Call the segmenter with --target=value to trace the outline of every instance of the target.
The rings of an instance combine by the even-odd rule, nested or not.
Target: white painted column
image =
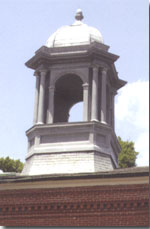
[[[34,109],[34,113],[33,124],[35,125],[36,124],[38,120],[37,121],[38,117],[38,111],[39,97],[39,92],[40,78],[39,74],[36,72],[34,74],[36,77],[36,81],[35,96]]]
[[[82,85],[83,87],[83,121],[88,121],[89,116],[88,112],[89,108],[89,85],[90,84],[86,83]]]
[[[55,87],[54,86],[50,86],[49,89],[49,98],[48,107],[47,118],[47,122],[48,124],[52,124],[54,120],[54,97]]]
[[[47,72],[43,70],[41,70],[40,73],[40,88],[39,99],[38,114],[38,124],[43,124],[44,122],[44,108],[45,92],[45,86],[46,74]]]
[[[111,103],[112,109],[112,127],[114,131],[115,128],[115,96],[117,93],[114,89],[112,92],[112,99]]]
[[[111,102],[111,122],[113,130],[114,128],[114,94],[112,93],[111,97],[112,95]]]
[[[94,121],[98,121],[98,68],[96,67],[93,68],[93,72],[92,87],[92,105],[91,116],[91,120]]]
[[[107,78],[107,69],[105,68],[103,68],[102,73],[102,79],[101,83],[102,81],[101,92],[101,121],[102,123],[106,123],[106,84],[107,80],[106,82]]]

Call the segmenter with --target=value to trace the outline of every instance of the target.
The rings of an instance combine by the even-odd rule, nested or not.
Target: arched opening
[[[79,102],[83,101],[83,90],[82,85],[83,83],[80,77],[76,75],[72,74],[67,74],[58,79],[55,84],[54,104],[54,123],[63,122],[68,122],[69,116],[69,112],[71,107],[73,107],[73,105]]]
[[[77,104],[73,105],[73,108],[72,106],[69,112],[69,122],[78,122],[83,121],[83,102],[78,102]]]

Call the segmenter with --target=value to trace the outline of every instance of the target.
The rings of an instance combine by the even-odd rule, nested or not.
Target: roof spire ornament
[[[77,9],[75,17],[75,19],[81,21],[84,17],[81,9]]]

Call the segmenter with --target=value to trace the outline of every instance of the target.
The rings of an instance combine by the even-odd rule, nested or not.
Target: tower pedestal
[[[111,127],[107,125],[96,122],[91,122],[65,123],[46,125],[36,125],[27,131],[27,135],[29,144],[27,157],[26,158],[27,162],[24,167],[23,174],[34,175],[39,174],[81,173],[88,172],[94,172],[111,170],[117,167],[118,162],[117,161],[118,155],[120,151],[120,147],[117,141],[117,139]]]

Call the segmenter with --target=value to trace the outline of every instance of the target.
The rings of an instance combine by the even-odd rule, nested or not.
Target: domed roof
[[[83,16],[82,11],[79,9],[78,9],[75,16],[76,21],[71,25],[69,26],[64,26],[60,28],[54,33],[50,36],[45,45],[46,46],[50,48],[51,47],[57,47],[72,46],[81,45],[90,44],[95,41],[100,43],[104,43],[101,33],[95,28],[87,25],[82,22]]]

